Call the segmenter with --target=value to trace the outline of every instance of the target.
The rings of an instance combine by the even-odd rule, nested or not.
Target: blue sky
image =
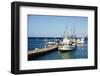
[[[88,32],[87,33],[88,29],[88,17],[73,16],[54,16],[46,15],[48,16],[42,15],[28,15],[28,36],[31,37],[62,37],[64,33],[65,28],[67,25],[67,30],[69,35],[72,35],[73,33],[80,37],[81,36],[86,36]]]

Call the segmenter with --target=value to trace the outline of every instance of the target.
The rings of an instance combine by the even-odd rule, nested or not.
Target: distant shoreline
[[[38,39],[36,38],[41,39],[45,39],[43,38],[50,39],[56,39],[54,38],[59,39],[63,39],[63,37],[28,37],[28,39]]]
[[[28,37],[28,39],[38,39],[36,38],[41,39],[63,39],[63,37]],[[76,39],[81,38],[83,37],[77,37],[76,38]],[[84,37],[85,38],[89,39],[88,38],[88,37]]]

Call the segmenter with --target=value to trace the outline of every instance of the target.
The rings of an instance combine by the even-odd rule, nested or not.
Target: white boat
[[[70,51],[75,49],[75,46],[63,45],[63,46],[58,48],[60,51],[65,52]]]
[[[56,42],[47,42],[47,44],[56,44]]]
[[[78,40],[77,38],[77,43],[80,44],[81,44],[85,43],[84,38],[79,38]]]
[[[65,51],[70,51],[75,49],[76,45],[73,45],[71,40],[66,38],[64,39],[63,40],[61,46],[58,48],[59,50],[64,52]]]
[[[63,52],[65,52],[70,51],[75,49],[76,45],[73,44],[73,40],[69,38],[67,37],[69,36],[64,36],[64,38],[61,44],[58,49]]]

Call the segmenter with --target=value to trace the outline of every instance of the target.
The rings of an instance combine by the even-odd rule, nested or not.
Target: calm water
[[[76,48],[75,50],[68,52],[61,52],[58,50],[56,50],[52,52],[46,54],[33,58],[35,60],[47,60],[60,59],[77,59],[84,58],[88,58],[88,49],[87,51],[88,47],[86,42],[85,44],[79,44]],[[45,47],[45,40],[48,41],[53,41],[56,39],[54,38],[28,38],[28,50],[31,50],[37,48],[41,48]],[[61,40],[63,38],[57,38]]]

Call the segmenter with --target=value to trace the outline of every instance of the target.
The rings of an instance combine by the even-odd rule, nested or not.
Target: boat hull
[[[71,51],[75,49],[75,46],[65,46],[67,47],[63,46],[65,47],[61,47],[57,49],[63,52]]]

